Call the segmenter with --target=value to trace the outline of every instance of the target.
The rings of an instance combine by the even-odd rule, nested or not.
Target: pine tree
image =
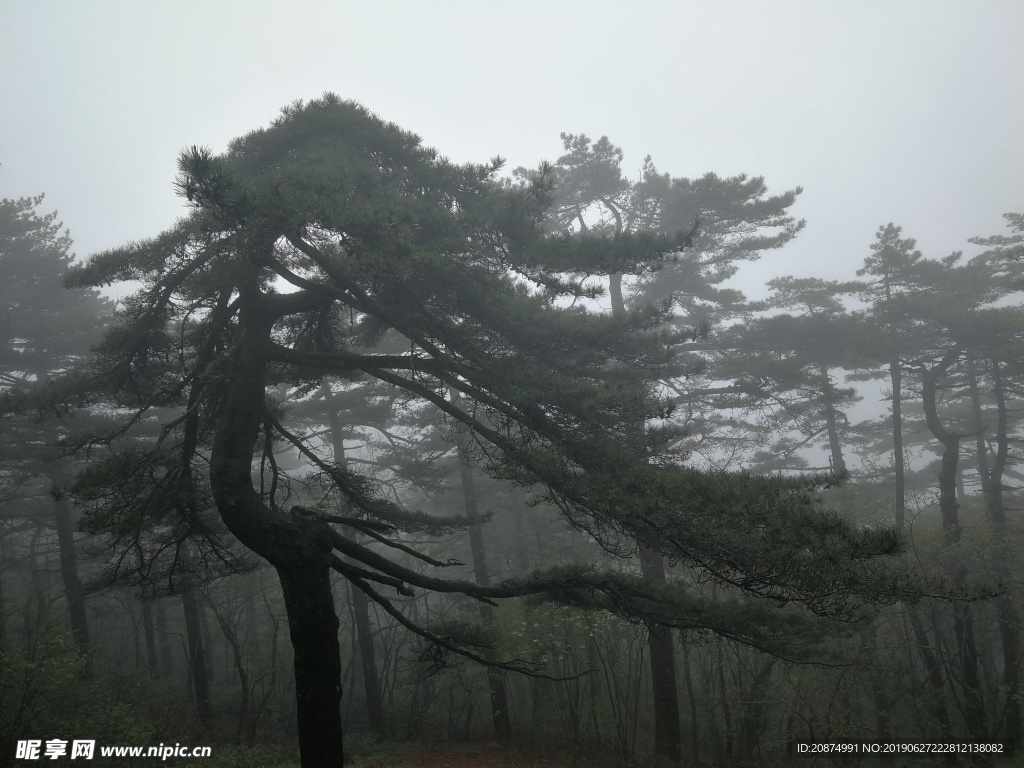
[[[287,107],[272,125],[235,140],[223,156],[195,147],[182,154],[177,189],[194,206],[190,217],[154,239],[99,254],[74,273],[78,286],[137,279],[143,286],[124,306],[101,348],[92,389],[138,409],[185,406],[184,413],[164,422],[159,444],[122,452],[111,462],[143,473],[97,471],[90,480],[114,499],[172,498],[166,509],[198,524],[207,503],[242,544],[273,565],[281,581],[294,651],[299,740],[304,768],[342,765],[340,648],[329,573],[336,570],[402,625],[444,650],[512,670],[523,665],[487,659],[487,637],[435,633],[404,616],[381,590],[423,588],[489,600],[535,594],[665,627],[708,630],[783,654],[798,653],[826,631],[816,620],[857,618],[870,604],[921,594],[899,567],[873,556],[897,553],[900,539],[890,530],[856,530],[822,509],[807,482],[696,472],[651,451],[637,426],[664,413],[652,380],[683,372],[671,349],[681,334],[658,328],[668,308],[648,307],[619,318],[559,304],[580,290],[564,275],[648,273],[687,244],[685,234],[625,233],[619,237],[546,235],[542,226],[550,200],[550,171],[542,167],[527,183],[507,184],[495,177],[501,164],[455,166],[421,145],[420,138],[328,93],[318,101]],[[288,429],[283,404],[267,398],[272,385],[298,400],[325,374],[373,379],[402,393],[411,408],[432,409],[470,434],[490,475],[535,488],[573,524],[613,552],[645,547],[672,561],[685,561],[732,590],[731,607],[724,608],[678,585],[655,585],[614,568],[548,568],[491,586],[425,574],[359,541],[357,533],[411,555],[401,536],[430,522],[399,505],[374,478],[333,460],[322,440]],[[295,474],[275,462],[275,446],[289,445],[304,458],[303,482],[322,482],[360,514],[326,514],[296,501],[289,485]],[[386,332],[395,332],[408,343],[401,353],[377,353],[372,345]],[[356,318],[357,336],[338,333],[340,314]]]
[[[40,215],[37,210],[44,200],[41,196],[0,201],[0,393],[24,396],[62,374],[71,373],[84,364],[91,346],[98,341],[112,306],[93,289],[63,289],[63,276],[74,258],[71,237],[58,220],[56,212]],[[17,517],[20,510],[49,506],[55,523],[62,575],[73,634],[81,651],[89,647],[84,597],[78,573],[74,525],[70,505],[57,489],[69,480],[72,467],[60,459],[60,445],[81,420],[68,417],[41,422],[36,414],[24,410],[3,414],[0,435],[0,501],[6,501],[4,517]]]

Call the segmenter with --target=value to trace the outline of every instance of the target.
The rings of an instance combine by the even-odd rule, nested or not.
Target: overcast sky
[[[771,191],[805,188],[794,212],[809,223],[797,241],[741,273],[742,287],[757,296],[765,279],[787,273],[835,278],[853,277],[880,225],[893,220],[933,258],[967,246],[967,237],[1005,232],[1001,213],[1024,208],[1024,1],[1005,0],[673,2],[295,1],[0,0],[0,198],[46,193],[45,210],[58,209],[82,256],[162,231],[186,210],[171,189],[178,152],[191,143],[223,150],[230,139],[269,122],[284,104],[332,90],[423,136],[425,142],[457,161],[482,161],[501,153],[512,167],[558,158],[561,131],[607,136],[626,151],[626,169],[637,172],[645,153],[674,176],[745,174],[764,176]]]

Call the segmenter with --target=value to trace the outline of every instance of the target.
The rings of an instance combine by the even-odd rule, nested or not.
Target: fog
[[[384,768],[537,766],[765,768],[807,751],[807,767],[888,749],[906,764],[974,765],[1021,742],[1024,726],[1020,508],[1024,505],[1024,199],[1024,5],[1016,2],[523,2],[0,2],[0,566],[0,767],[48,758],[197,757],[209,768]]]
[[[221,152],[230,139],[269,122],[286,103],[334,91],[415,132],[454,161],[482,161],[500,153],[512,168],[558,157],[560,131],[608,137],[626,151],[626,166],[638,170],[645,154],[673,176],[763,175],[772,192],[803,186],[795,213],[809,222],[802,236],[761,266],[747,266],[740,277],[742,288],[757,296],[765,279],[783,273],[850,278],[879,225],[893,220],[933,258],[964,247],[967,238],[1002,231],[1001,213],[1019,209],[1024,157],[1023,7],[1016,2],[698,3],[523,3],[500,9],[476,2],[403,3],[265,2],[6,2],[0,5],[0,57],[8,74],[0,85],[4,116],[0,124],[0,196],[44,193],[72,232],[80,256],[155,234],[184,212],[171,187],[178,151],[197,143]]]

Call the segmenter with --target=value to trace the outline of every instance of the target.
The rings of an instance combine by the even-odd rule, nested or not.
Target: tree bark
[[[324,564],[317,567],[277,568],[284,594],[294,657],[299,742],[302,768],[339,768],[344,764],[343,735],[340,721],[341,679],[340,647],[338,637],[339,622],[334,612],[329,567]],[[331,610],[325,612],[324,605],[330,606]]]

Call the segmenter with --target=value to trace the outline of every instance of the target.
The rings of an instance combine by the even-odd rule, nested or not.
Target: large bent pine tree
[[[658,306],[615,317],[568,305],[559,298],[591,295],[584,274],[647,273],[687,245],[687,235],[555,236],[543,225],[551,188],[545,168],[519,186],[495,178],[500,164],[458,166],[421,145],[419,138],[331,95],[287,108],[271,126],[234,141],[222,156],[197,147],[182,154],[177,188],[193,207],[189,215],[159,237],[96,255],[72,277],[79,286],[134,279],[143,285],[123,306],[100,351],[93,384],[98,396],[133,407],[136,421],[163,419],[160,441],[122,450],[78,484],[94,515],[132,515],[140,526],[158,502],[194,536],[211,505],[236,539],[275,567],[283,588],[294,652],[300,749],[304,768],[342,765],[340,653],[330,577],[333,568],[406,627],[435,643],[482,660],[487,654],[413,624],[389,601],[389,589],[459,592],[484,600],[540,593],[584,607],[607,609],[654,626],[707,630],[781,654],[797,653],[824,620],[855,618],[864,606],[908,596],[906,581],[876,556],[896,552],[899,537],[889,531],[856,531],[821,509],[806,484],[738,475],[702,475],[658,454],[662,431],[635,426],[664,414],[650,383],[674,374],[672,333],[659,331]],[[321,439],[289,428],[285,411],[267,392],[312,393],[325,376],[372,379],[401,391],[413,407],[438,409],[491,474],[538,489],[576,526],[619,555],[653,548],[673,563],[685,562],[720,584],[729,602],[712,603],[673,584],[651,584],[629,569],[551,569],[487,587],[409,568],[381,552],[411,553],[401,534],[430,522],[398,507],[371,480],[330,456]],[[290,444],[345,501],[346,514],[316,512],[289,499],[290,482],[273,457],[280,444]],[[378,342],[397,335],[403,346],[383,351]],[[367,538],[399,545],[399,549],[368,547]]]

